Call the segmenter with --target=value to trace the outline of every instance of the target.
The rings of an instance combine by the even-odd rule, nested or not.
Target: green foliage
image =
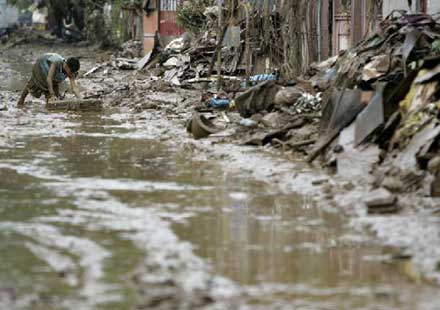
[[[8,0],[7,3],[17,7],[20,9],[26,9],[30,7],[33,3],[33,1],[31,0]]]
[[[121,7],[125,2],[124,0],[85,0],[86,6],[85,10],[86,14],[86,30],[88,39],[93,42],[99,42],[101,48],[112,48],[120,46],[122,43],[121,35],[123,26],[123,22],[120,15]],[[104,12],[104,6],[107,4],[111,4],[111,12]]]
[[[438,52],[436,53],[440,53],[440,39],[435,40],[432,44],[432,47],[433,51]]]
[[[197,35],[203,31],[207,24],[207,17],[204,15],[205,9],[213,4],[213,0],[190,0],[188,1],[184,1],[177,9],[177,24],[181,27],[185,29],[192,34]]]

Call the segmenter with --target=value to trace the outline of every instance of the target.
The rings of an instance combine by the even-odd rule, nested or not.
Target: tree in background
[[[205,30],[208,23],[208,17],[205,13],[207,8],[212,6],[215,4],[213,0],[189,0],[181,2],[177,9],[177,21],[178,25],[193,35],[197,36]]]

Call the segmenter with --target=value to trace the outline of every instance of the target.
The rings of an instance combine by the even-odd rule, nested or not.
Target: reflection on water
[[[130,129],[119,128],[116,121],[90,116],[69,120],[80,124],[70,136],[33,137],[24,135],[16,138],[20,148],[5,147],[0,150],[0,234],[2,238],[2,264],[0,268],[0,288],[10,289],[23,300],[37,296],[38,303],[47,305],[61,299],[68,305],[95,307],[97,302],[129,309],[134,295],[126,275],[131,273],[151,248],[139,246],[139,236],[149,239],[152,234],[163,235],[163,224],[169,222],[179,238],[194,244],[196,254],[206,259],[213,267],[215,272],[246,286],[249,299],[258,305],[294,302],[298,305],[312,305],[317,308],[329,305],[338,309],[357,306],[372,309],[384,305],[415,309],[420,299],[404,289],[411,287],[407,277],[393,264],[386,264],[372,258],[387,255],[384,250],[349,234],[345,221],[338,213],[325,212],[313,205],[310,198],[278,192],[275,186],[252,180],[246,175],[226,174],[216,162],[194,162],[189,154],[153,140],[118,138],[118,132],[124,137]],[[74,303],[79,294],[93,303]],[[158,216],[164,223],[144,221]]]

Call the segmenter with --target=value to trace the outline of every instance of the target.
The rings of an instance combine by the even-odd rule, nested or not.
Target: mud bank
[[[283,158],[283,154],[272,150],[257,150],[253,148],[219,144],[209,141],[205,142],[188,142],[194,147],[220,160],[227,158],[224,163],[228,170],[249,172],[259,180],[264,180],[277,185],[285,191],[293,191],[306,195],[322,209],[337,212],[343,212],[350,217],[350,226],[360,232],[372,232],[383,244],[396,249],[383,257],[384,262],[402,259],[407,260],[414,264],[418,281],[424,279],[432,283],[440,284],[439,262],[440,258],[439,219],[437,215],[439,211],[440,199],[424,197],[416,193],[399,195],[399,202],[405,211],[395,215],[369,215],[362,199],[369,194],[368,184],[358,181],[353,181],[342,176],[325,174],[319,168],[309,166],[300,159],[293,162],[289,159]]]
[[[417,271],[433,276],[430,263],[414,258],[414,263],[392,259],[395,253],[402,254],[401,250],[384,248],[380,242],[365,231],[364,226],[377,227],[388,237],[395,235],[405,222],[390,227],[390,217],[367,217],[364,207],[356,203],[362,188],[303,163],[302,159],[289,160],[273,150],[235,146],[225,134],[194,142],[184,128],[194,106],[200,100],[200,93],[193,90],[176,89],[167,84],[152,80],[145,74],[103,66],[97,72],[79,80],[85,96],[98,96],[105,101],[103,114],[47,113],[41,100],[31,99],[24,111],[13,106],[19,95],[11,86],[3,86],[0,93],[5,109],[0,112],[3,126],[0,132],[0,162],[2,197],[0,232],[4,238],[5,266],[0,271],[2,304],[11,309],[34,305],[51,309],[60,304],[66,308],[173,309],[317,309],[435,309],[438,302],[437,287],[429,285]],[[35,54],[30,55],[22,49],[3,52],[2,56],[21,52],[24,59],[30,59],[45,48],[32,47]],[[97,64],[84,59],[84,72]],[[352,225],[342,213],[341,209],[351,215]],[[80,48],[66,53],[88,53]],[[398,218],[420,218],[419,213]],[[426,251],[436,247],[427,240]],[[405,247],[410,255],[417,248]],[[407,246],[392,240],[391,245]],[[11,69],[11,77],[19,72]],[[435,252],[427,252],[434,260]],[[17,256],[24,257],[18,262],[14,261]]]

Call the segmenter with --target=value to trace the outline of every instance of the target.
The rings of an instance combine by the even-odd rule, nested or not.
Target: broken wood
[[[310,140],[306,140],[294,143],[289,143],[288,141],[288,146],[292,147],[293,148],[297,148],[310,145],[316,143],[316,139],[308,139]]]
[[[307,162],[312,163],[328,146],[338,137],[339,133],[339,131],[335,131],[331,134],[327,135],[327,137],[311,152],[307,158]]]
[[[102,111],[102,100],[94,99],[74,99],[72,100],[60,100],[51,102],[46,104],[46,109],[52,111],[80,111],[84,112],[95,111]]]
[[[283,141],[279,139],[275,138],[272,140],[272,144],[276,145],[280,145],[282,148],[283,152],[285,152],[288,148],[292,149],[296,149],[313,144],[316,142],[316,139],[311,139],[292,143],[288,141]]]
[[[153,52],[151,51],[148,53],[141,59],[137,62],[137,70],[141,70],[149,63],[152,58]]]
[[[268,133],[260,133],[255,135],[248,140],[243,143],[243,145],[251,145],[262,146],[273,142],[274,139],[278,139],[274,142],[280,142],[285,135],[289,130],[298,128],[303,126],[307,122],[305,118],[298,118],[294,120],[293,119],[292,123],[280,129],[275,130]]]
[[[226,24],[221,31],[221,34],[217,43],[216,48],[211,60],[207,76],[210,77],[214,68],[215,63],[218,57],[218,55],[222,47],[222,43],[224,39],[228,27]],[[220,72],[218,72],[218,75],[222,73]]]
[[[84,97],[82,100],[94,99],[102,97],[106,95],[108,95],[114,92],[128,91],[130,89],[128,85],[122,85],[124,86],[114,88],[104,92],[100,92],[96,94],[92,94]]]

